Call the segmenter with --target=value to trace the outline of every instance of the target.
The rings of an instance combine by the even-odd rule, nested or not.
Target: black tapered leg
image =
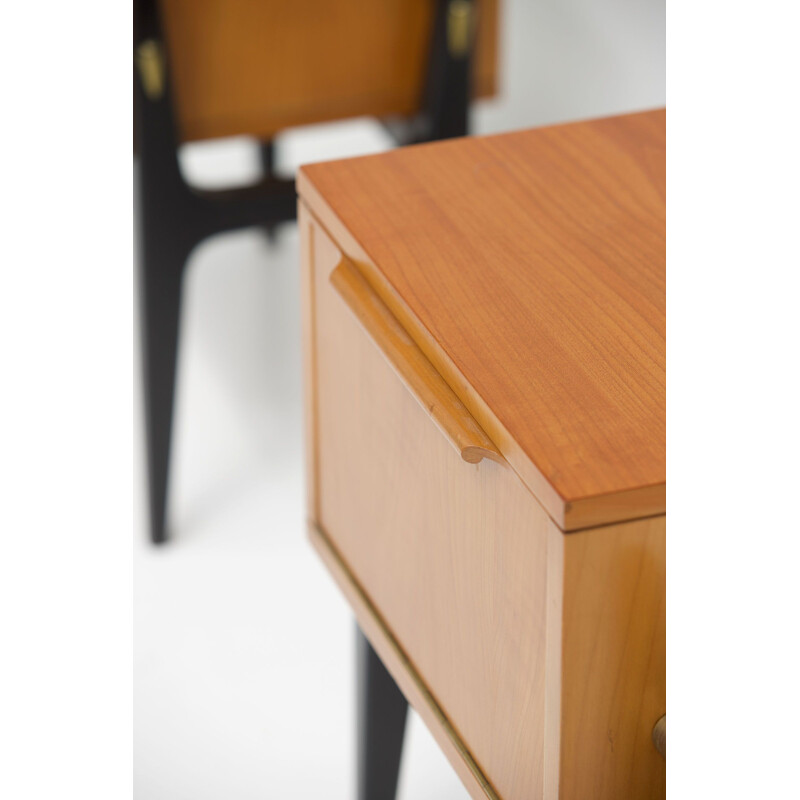
[[[141,266],[142,295],[143,341],[146,436],[149,490],[150,529],[152,542],[159,544],[166,541],[166,505],[170,452],[181,293],[180,265],[174,264],[161,271],[151,261]]]
[[[181,247],[161,247],[152,232],[145,229],[140,236],[139,269],[144,391],[146,439],[149,493],[150,532],[153,543],[159,544],[167,541],[166,512],[177,355],[183,270],[188,253]]]
[[[275,147],[273,141],[261,142],[259,147],[261,167],[264,177],[270,177],[274,175],[275,157]]]
[[[166,42],[162,33],[156,0],[134,0],[134,156],[139,253],[138,258],[141,306],[150,524],[151,541],[162,544],[167,539],[166,510],[182,280],[188,256],[194,247],[207,237],[238,228],[288,221],[296,217],[296,194],[293,180],[276,180],[270,172],[256,185],[233,190],[199,191],[185,184],[178,161],[179,142],[173,104]]]
[[[426,135],[427,140],[438,140],[467,135],[469,128],[469,104],[471,97],[471,78],[472,48],[475,31],[475,12],[473,0],[437,0],[430,58],[423,102],[428,124]]]
[[[137,271],[140,307],[150,535],[152,542],[159,544],[167,541],[166,510],[182,280],[187,257],[198,238],[193,227],[189,193],[180,173],[171,98],[171,87],[165,70],[166,56],[155,0],[137,0],[134,5],[134,102],[134,127],[136,144],[134,164],[138,256]],[[162,80],[147,82],[146,77],[154,74]]]
[[[404,696],[362,632],[357,629],[358,695],[358,743],[357,764],[358,800],[394,800],[396,793],[408,705]]]
[[[472,82],[471,77],[474,45],[478,21],[474,0],[435,0],[435,10],[427,68],[421,101],[421,113],[410,119],[390,118],[382,122],[398,146],[435,141],[468,135],[470,130],[469,107],[472,94]]]
[[[276,149],[273,141],[264,141],[259,143],[259,157],[263,179],[269,180],[274,177],[276,158]],[[266,222],[263,228],[269,240],[274,241],[276,225],[273,223]]]

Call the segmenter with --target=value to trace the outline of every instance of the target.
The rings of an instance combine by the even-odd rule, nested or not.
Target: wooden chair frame
[[[255,185],[224,191],[202,191],[190,186],[182,176],[178,160],[179,138],[166,42],[156,0],[134,0],[134,155],[141,326],[143,343],[145,417],[149,495],[149,528],[153,544],[167,542],[166,514],[179,323],[183,276],[189,255],[200,242],[213,235],[250,226],[271,227],[296,218],[295,182],[272,175],[273,144],[262,145],[263,179]],[[470,96],[471,46],[454,50],[448,39],[447,23],[452,4],[458,3],[460,14],[473,0],[434,0],[437,6],[424,94],[419,117],[404,124],[386,123],[396,141],[405,144],[464,135],[468,132],[468,108]]]

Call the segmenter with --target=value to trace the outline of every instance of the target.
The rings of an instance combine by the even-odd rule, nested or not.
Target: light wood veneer
[[[181,138],[185,141],[236,135],[250,135],[267,139],[285,128],[355,116],[409,115],[419,111],[428,56],[434,5],[433,0],[291,0],[161,0],[170,54]],[[497,0],[480,0],[474,90],[479,97],[494,94],[496,85],[497,33]]]

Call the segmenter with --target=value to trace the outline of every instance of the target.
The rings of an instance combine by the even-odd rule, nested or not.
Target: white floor
[[[136,800],[246,800],[250,798],[354,798],[354,623],[349,610],[305,540],[304,523],[299,326],[298,239],[295,226],[284,226],[272,243],[258,230],[233,234],[207,242],[193,256],[187,278],[181,340],[170,509],[171,544],[157,550],[146,545],[143,483],[138,486],[138,537],[134,559],[134,771]],[[664,103],[664,11],[662,3],[617,0],[526,3],[510,0],[504,3],[503,34],[505,38],[502,97],[477,109],[475,131],[484,133],[656,106]],[[400,799],[463,798],[467,795],[419,719],[411,715],[400,779]],[[380,128],[367,120],[296,132],[280,141],[283,164],[291,170],[297,163],[379,150],[389,145]],[[236,141],[191,148],[184,156],[188,174],[209,186],[246,180],[254,174],[255,154],[249,142]],[[137,416],[134,433],[141,442],[141,423]]]

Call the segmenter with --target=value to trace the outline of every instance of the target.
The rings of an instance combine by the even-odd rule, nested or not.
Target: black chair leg
[[[471,95],[472,48],[475,34],[475,12],[473,0],[437,0],[431,49],[423,105],[427,122],[426,138],[431,141],[468,135],[469,130],[469,106]]]
[[[188,253],[182,248],[160,246],[145,229],[142,233],[139,271],[143,349],[145,421],[149,492],[150,534],[154,545],[167,541],[166,512],[170,455],[183,272]]]
[[[163,543],[167,540],[166,510],[182,280],[187,258],[196,245],[209,236],[239,228],[288,221],[296,217],[296,194],[293,180],[277,180],[270,174],[257,184],[240,189],[205,192],[188,187],[181,174],[177,156],[179,144],[169,75],[167,52],[155,0],[134,1],[134,142],[143,354],[150,522],[150,533],[153,543]]]
[[[276,149],[273,141],[265,141],[258,144],[262,178],[266,180],[272,179],[275,175]],[[267,223],[262,227],[269,241],[273,242],[275,238],[276,225],[273,223]]]
[[[394,800],[396,793],[408,705],[407,701],[359,628],[357,632],[358,694],[358,743],[357,764],[358,800]]]
[[[470,130],[469,107],[472,91],[473,48],[476,34],[476,10],[474,0],[435,0],[435,9],[428,61],[421,103],[421,113],[409,120],[387,119],[382,123],[399,146],[435,141],[468,135]]]
[[[274,175],[275,157],[275,147],[273,141],[261,142],[259,147],[262,172],[265,177],[270,177]]]

